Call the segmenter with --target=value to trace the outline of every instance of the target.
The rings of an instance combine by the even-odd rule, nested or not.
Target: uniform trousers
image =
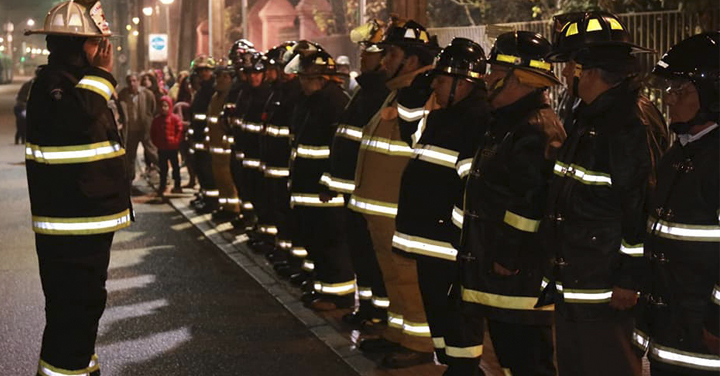
[[[168,166],[169,163],[172,167],[172,176],[175,184],[173,185],[177,188],[180,188],[181,184],[181,180],[180,173],[178,157],[178,150],[158,150],[159,165],[160,173],[160,188],[163,189],[167,186]]]
[[[269,216],[279,231],[276,236],[278,248],[284,249],[289,251],[292,241],[289,200],[290,196],[287,187],[288,179],[284,177],[277,178],[266,178],[264,189],[267,195],[267,199]]]
[[[231,199],[238,199],[238,194],[231,176],[230,165],[231,155],[227,154],[211,154],[213,178],[217,185],[219,192],[220,203],[223,211],[234,213],[239,213],[240,211],[238,202],[231,202],[225,201]]]
[[[395,219],[377,215],[365,214],[368,227],[390,301],[388,309],[388,327],[382,332],[382,337],[389,341],[397,343],[404,347],[415,351],[428,353],[433,352],[433,344],[429,333],[418,333],[412,329],[419,326],[428,325],[419,288],[417,270],[415,260],[398,255],[392,251],[392,240],[395,230]]]
[[[271,192],[268,188],[274,178],[265,177],[261,171],[257,180],[256,189],[257,195],[255,206],[255,211],[258,218],[258,225],[261,229],[259,239],[269,244],[274,244],[277,232],[277,227],[273,217]],[[276,230],[274,234],[269,230],[274,228]]]
[[[87,369],[95,352],[95,345],[99,321],[105,308],[107,293],[105,286],[112,242],[114,233],[77,236],[61,236],[37,234],[35,236],[41,282],[45,298],[46,323],[42,339],[41,360],[53,367],[68,370],[80,370]]]
[[[634,321],[631,311],[615,311],[613,316],[594,321],[574,321],[567,317],[563,309],[555,309],[555,322],[558,372],[559,376],[572,376],[576,375],[589,376],[641,376],[641,364],[634,351],[631,339],[634,327]]]
[[[259,191],[258,187],[260,180],[262,177],[262,173],[257,167],[255,168],[243,166],[240,172],[242,184],[241,199],[243,203],[242,210],[244,218],[250,223],[255,223],[257,219],[257,213],[254,207],[259,203],[258,196]]]
[[[195,164],[196,174],[202,190],[209,191],[216,190],[217,186],[213,176],[212,165],[212,158],[210,153],[205,150],[195,150]],[[211,198],[215,199],[217,198],[213,197]]]
[[[360,304],[359,309],[363,314],[367,314],[375,318],[386,319],[389,302],[382,274],[368,229],[367,222],[363,214],[344,208],[347,241],[358,287],[360,291]],[[363,294],[363,291],[370,291],[371,295]]]
[[[496,355],[501,366],[505,370],[509,370],[513,376],[553,376],[557,374],[553,360],[553,348],[552,327],[548,325],[528,325],[488,319],[488,330]]]
[[[139,131],[128,131],[125,138],[126,142],[125,148],[126,152],[127,170],[129,174],[129,178],[131,182],[135,179],[135,168],[137,156],[137,149],[139,144],[142,143],[144,149],[145,163],[148,165],[153,164],[158,165],[158,159],[157,148],[151,143],[149,132],[145,132],[143,129]]]

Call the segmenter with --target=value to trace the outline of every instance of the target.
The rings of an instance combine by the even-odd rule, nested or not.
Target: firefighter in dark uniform
[[[551,178],[556,154],[565,138],[565,133],[560,121],[547,102],[546,89],[561,84],[552,71],[552,65],[543,59],[551,47],[549,42],[537,33],[518,31],[499,35],[490,53],[490,71],[486,77],[494,119],[470,165],[464,162],[459,170],[469,175],[463,205],[457,209],[463,213],[459,260],[462,265],[462,285],[461,294],[466,314],[471,317],[486,317],[491,339],[501,367],[514,375],[554,375],[552,332],[552,307],[534,308],[544,271],[545,255],[539,244],[538,230],[547,198],[548,182]],[[473,329],[482,340],[483,327],[480,322]]]
[[[209,130],[207,120],[207,109],[214,93],[214,77],[215,59],[206,55],[200,55],[194,59],[191,65],[191,70],[199,76],[201,81],[200,87],[194,96],[190,108],[191,123],[188,132],[190,151],[193,155],[194,169],[200,185],[200,191],[196,199],[190,202],[198,212],[209,213],[217,209],[219,192],[213,179],[211,159],[208,146]]]
[[[323,202],[318,194],[325,189],[320,183],[322,175],[328,168],[331,142],[340,116],[348,101],[348,96],[339,85],[343,82],[338,77],[337,67],[332,57],[324,51],[316,51],[306,55],[298,55],[287,65],[298,65],[298,73],[303,92],[306,97],[303,107],[297,110],[292,123],[294,137],[293,144],[293,158],[290,164],[290,182],[289,186],[291,206],[296,213],[298,228],[297,236],[308,252],[308,257],[314,264],[313,291],[304,294],[303,300],[311,309],[326,310],[350,307],[354,303],[355,283],[348,250],[343,232],[342,213],[344,202],[342,195]]]
[[[375,19],[351,31],[351,39],[362,47],[360,59],[361,73],[356,79],[359,86],[340,118],[331,148],[329,170],[323,175],[321,183],[328,188],[321,195],[321,200],[326,201],[343,194],[347,203],[354,188],[354,175],[363,128],[377,111],[389,93],[385,85],[385,73],[379,69],[383,51],[375,44],[382,39],[382,24]],[[362,214],[346,209],[344,215],[346,241],[350,249],[353,266],[356,276],[359,304],[356,310],[343,316],[343,321],[354,326],[368,327],[386,322],[389,302],[366,222]]]
[[[572,53],[572,60],[581,65],[577,94],[582,100],[567,138],[558,154],[548,196],[547,213],[541,228],[548,256],[553,258],[550,280],[543,280],[539,306],[555,303],[555,314],[557,361],[560,375],[635,375],[641,372],[640,362],[633,354],[630,340],[633,328],[633,311],[647,267],[643,254],[646,215],[645,196],[651,171],[651,160],[645,127],[637,112],[638,89],[633,81],[639,69],[633,52],[642,49],[630,43],[625,26],[615,18],[589,17],[576,22],[570,22],[560,31],[568,35],[586,32],[585,43]]]
[[[647,223],[648,237],[645,242],[645,255],[651,259],[651,277],[647,291],[643,293],[640,304],[643,309],[633,337],[633,342],[649,359],[652,376],[717,375],[720,371],[720,341],[718,332],[720,299],[720,167],[720,65],[720,32],[715,31],[696,35],[686,39],[670,49],[653,68],[653,75],[664,80],[665,103],[669,106],[670,126],[677,137],[672,147],[659,163],[657,190],[653,198],[650,215]]]
[[[99,364],[95,349],[98,324],[104,310],[107,296],[105,285],[114,232],[130,225],[132,214],[124,156],[125,152],[113,113],[107,104],[115,95],[116,82],[111,74],[113,63],[113,47],[106,38],[111,34],[99,2],[80,2],[66,1],[49,10],[43,29],[26,32],[30,34],[46,34],[47,48],[50,52],[48,64],[39,69],[30,93],[27,108],[26,168],[40,274],[45,300],[46,321],[37,376],[68,375],[100,375]]]

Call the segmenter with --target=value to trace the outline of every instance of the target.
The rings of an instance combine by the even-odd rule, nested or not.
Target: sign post
[[[148,46],[149,50],[149,62],[167,62],[168,58],[168,34],[149,34],[149,42]]]

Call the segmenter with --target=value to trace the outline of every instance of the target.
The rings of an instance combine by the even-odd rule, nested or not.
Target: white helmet
[[[57,5],[50,10],[45,18],[44,27],[39,30],[26,30],[24,35],[39,34],[84,37],[108,37],[112,35],[107,21],[101,6],[100,1],[88,0],[70,0]]]

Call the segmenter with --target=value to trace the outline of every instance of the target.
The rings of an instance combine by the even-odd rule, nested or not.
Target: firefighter
[[[630,340],[633,327],[633,309],[647,268],[642,253],[645,230],[645,195],[651,170],[651,160],[645,127],[637,112],[638,88],[633,81],[639,70],[637,59],[633,52],[643,49],[629,42],[625,26],[618,19],[592,16],[567,24],[561,32],[570,35],[582,32],[586,34],[584,41],[572,54],[572,60],[581,65],[576,92],[582,101],[575,113],[574,123],[558,155],[548,195],[547,213],[542,230],[548,256],[554,256],[549,281],[543,280],[539,306],[555,302],[555,313],[557,362],[560,375],[635,375],[641,372],[639,360],[632,354]]]
[[[234,69],[227,61],[221,59],[217,64],[215,70],[215,91],[207,109],[208,137],[208,147],[211,157],[213,178],[218,189],[218,198],[219,208],[212,214],[213,219],[221,221],[230,221],[239,214],[239,200],[236,188],[233,183],[230,169],[231,145],[226,134],[227,124],[227,117],[222,113],[228,102],[228,97],[234,81]]]
[[[327,201],[342,194],[347,202],[354,188],[354,176],[363,128],[377,111],[388,94],[385,73],[379,69],[383,53],[377,44],[382,38],[382,21],[372,20],[366,24],[358,27],[351,31],[351,39],[362,48],[360,59],[361,73],[356,79],[359,86],[340,118],[336,132],[333,138],[328,172],[323,175],[321,183],[328,187],[321,194],[321,200]],[[343,316],[343,321],[354,326],[369,328],[386,322],[389,302],[380,270],[373,248],[366,221],[361,213],[346,209],[344,213],[345,232],[356,277],[359,300],[359,305],[356,310]]]
[[[545,90],[560,84],[545,56],[551,47],[549,42],[538,34],[526,31],[503,33],[497,38],[489,57],[490,70],[485,79],[489,88],[493,119],[473,159],[457,163],[459,174],[469,175],[464,200],[455,212],[464,214],[459,224],[462,228],[458,259],[462,266],[461,295],[468,317],[486,317],[490,336],[501,367],[513,375],[554,375],[552,332],[552,307],[534,308],[543,273],[545,255],[539,245],[538,228],[547,198],[548,182],[551,178],[556,154],[565,138],[565,132],[559,119],[547,102]],[[483,332],[482,322],[475,321],[474,331],[481,341]]]
[[[219,194],[212,173],[211,157],[208,148],[208,137],[207,109],[214,93],[214,75],[215,61],[212,57],[205,55],[200,55],[193,60],[190,69],[200,77],[200,87],[194,95],[190,108],[191,121],[188,133],[190,140],[190,150],[193,155],[194,169],[200,185],[200,191],[195,200],[191,201],[192,206],[199,212],[210,213],[218,207],[218,198]]]
[[[324,203],[318,196],[323,187],[320,183],[321,177],[329,165],[330,145],[340,116],[348,101],[348,95],[340,88],[341,81],[334,59],[326,52],[321,50],[304,55],[297,55],[288,65],[290,70],[296,65],[305,101],[296,111],[292,125],[294,137],[290,169],[290,203],[297,216],[298,236],[308,252],[308,257],[314,264],[313,290],[304,294],[303,300],[311,309],[324,311],[350,307],[354,303],[355,283],[347,246],[344,242],[343,225],[340,214],[344,203],[343,197],[334,197]]]
[[[659,163],[657,191],[652,200],[650,217],[647,223],[648,237],[645,243],[645,256],[651,259],[651,284],[641,299],[643,311],[633,336],[633,342],[644,354],[647,350],[652,376],[701,375],[717,375],[720,370],[720,342],[718,331],[720,320],[720,263],[718,250],[720,241],[720,203],[718,195],[720,191],[720,140],[718,128],[720,117],[720,33],[715,31],[689,37],[670,49],[657,63],[652,73],[664,81],[665,102],[669,107],[670,127],[677,137],[672,147]]]
[[[433,346],[419,290],[415,261],[392,252],[392,240],[395,229],[395,220],[402,173],[413,154],[411,146],[400,137],[397,98],[401,89],[427,93],[428,87],[411,87],[415,78],[432,69],[432,60],[437,47],[423,26],[414,21],[393,20],[379,45],[386,51],[381,63],[387,79],[386,86],[390,92],[378,111],[364,128],[355,175],[355,188],[347,207],[364,215],[381,270],[390,301],[388,309],[388,325],[380,338],[363,340],[359,346],[362,351],[370,353],[387,353],[382,364],[387,367],[398,368],[429,362],[433,360]]]
[[[38,70],[27,104],[27,127],[26,166],[34,232],[41,280],[45,299],[46,325],[44,331],[37,375],[100,375],[98,359],[95,350],[98,322],[104,311],[107,296],[105,282],[114,232],[129,226],[132,216],[128,179],[123,157],[125,152],[114,116],[107,103],[115,96],[116,81],[111,74],[113,67],[113,47],[107,38],[112,36],[99,2],[82,2],[66,1],[55,6],[48,12],[43,29],[30,31],[26,34],[45,34],[49,55],[48,64]]]

